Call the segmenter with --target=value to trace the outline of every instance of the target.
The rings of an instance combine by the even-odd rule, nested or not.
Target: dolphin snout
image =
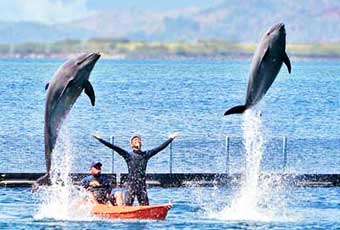
[[[284,23],[279,23],[271,27],[267,33],[267,35],[269,35],[274,32],[276,31],[285,32],[285,27]]]
[[[276,30],[280,32],[285,32],[285,27],[284,23],[279,23],[273,27],[276,28],[273,30]]]
[[[284,32],[285,32],[285,27],[284,23],[279,23],[278,25],[279,31]]]
[[[100,58],[101,54],[98,52],[93,52],[95,53],[90,53],[86,58],[86,59],[90,59],[91,60],[96,61]]]
[[[272,32],[275,31],[285,31],[285,27],[284,23],[279,23],[275,25],[274,25],[271,30]]]
[[[76,63],[78,65],[87,65],[92,63],[96,63],[96,61],[100,58],[101,54],[100,53],[96,53],[94,52],[92,53],[84,54],[80,57]]]
[[[284,26],[284,23],[278,23],[277,26],[279,29],[284,28],[285,24]]]

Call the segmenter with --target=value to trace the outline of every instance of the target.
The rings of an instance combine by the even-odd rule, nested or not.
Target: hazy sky
[[[124,1],[120,0],[100,0],[102,1],[94,0],[88,0],[88,6],[95,8],[99,8],[99,9],[108,7],[127,8],[135,8],[151,10],[170,10],[174,9],[181,8],[196,6],[207,7],[215,4],[222,1],[212,0],[162,0],[158,1],[154,0],[128,0]]]
[[[94,13],[99,10],[118,9],[126,9],[135,8],[145,10],[159,11],[172,10],[179,8],[185,8],[198,6],[205,8],[217,4],[224,0],[162,0],[158,1],[152,0],[34,0],[30,1],[26,0],[0,0],[0,7],[2,10],[1,21],[36,21],[46,23],[64,22],[82,18]]]

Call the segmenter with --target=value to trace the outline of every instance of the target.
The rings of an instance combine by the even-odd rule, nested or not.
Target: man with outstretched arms
[[[146,171],[148,160],[152,157],[166,148],[178,135],[178,133],[172,133],[169,135],[169,139],[159,146],[153,149],[144,151],[141,149],[142,145],[142,137],[138,134],[133,135],[130,140],[130,145],[133,150],[129,152],[103,139],[99,135],[94,135],[94,137],[103,144],[116,152],[123,157],[126,162],[128,167],[128,171],[127,190],[125,198],[125,205],[131,206],[133,203],[136,196],[140,205],[149,205],[149,202],[146,187]]]

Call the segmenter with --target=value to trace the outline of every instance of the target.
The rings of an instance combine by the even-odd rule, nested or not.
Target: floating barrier
[[[147,183],[149,187],[153,186],[168,187],[203,186],[231,186],[238,185],[242,180],[242,175],[240,174],[196,173],[151,173],[146,175]],[[274,178],[284,184],[295,186],[306,186],[319,187],[340,186],[340,174],[290,174],[286,173],[282,174],[270,173],[272,174],[261,174],[260,179]],[[43,173],[0,173],[0,186],[5,187],[28,187],[32,185],[36,179],[45,174]],[[112,186],[122,186],[127,180],[127,173],[117,174],[103,174],[107,175],[112,181]],[[79,181],[87,175],[86,173],[72,173],[71,177],[75,184],[79,184]]]

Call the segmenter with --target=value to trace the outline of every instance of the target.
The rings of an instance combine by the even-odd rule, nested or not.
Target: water
[[[261,220],[274,219],[270,216],[269,218],[267,213],[263,215],[263,211],[259,209],[259,202],[263,194],[262,186],[259,186],[259,182],[261,170],[261,165],[263,150],[263,138],[264,140],[260,111],[253,108],[246,111],[243,116],[244,117],[243,126],[243,138],[245,149],[245,158],[246,166],[243,179],[239,193],[234,197],[229,207],[226,207],[222,212],[218,213],[217,217],[221,217],[228,220]]]
[[[285,217],[280,219],[264,220],[227,220],[210,216],[210,213],[220,211],[229,204],[233,197],[234,191],[226,188],[149,188],[150,202],[155,203],[166,203],[170,200],[174,203],[174,207],[169,211],[167,219],[163,221],[135,221],[105,220],[93,219],[85,217],[77,220],[58,220],[49,218],[41,219],[34,218],[37,211],[37,199],[33,197],[29,189],[17,188],[0,188],[0,223],[1,229],[40,229],[44,228],[51,229],[105,229],[109,228],[130,229],[140,228],[147,229],[153,229],[157,228],[168,229],[224,229],[231,228],[252,229],[256,228],[263,229],[273,228],[278,229],[314,229],[318,228],[329,229],[334,229],[339,228],[340,202],[339,200],[340,188],[301,188],[295,187],[286,192],[288,201],[289,210]]]
[[[91,203],[79,207],[79,203],[84,200],[88,199],[88,193],[83,189],[72,184],[72,180],[69,176],[73,162],[72,157],[73,149],[68,132],[67,125],[64,125],[60,131],[58,139],[53,154],[51,172],[51,186],[40,187],[38,192],[34,194],[38,200],[38,205],[37,212],[34,216],[34,219],[42,219],[51,218],[59,220],[92,220],[93,218],[90,212],[92,206]]]
[[[201,60],[99,60],[90,78],[96,92],[96,106],[92,107],[89,100],[85,94],[81,95],[72,110],[67,122],[74,149],[73,160],[83,164],[73,164],[71,171],[87,172],[89,163],[95,158],[106,162],[103,169],[107,172],[111,172],[111,151],[96,142],[90,135],[97,133],[108,139],[114,134],[116,145],[129,149],[129,137],[138,131],[144,137],[144,149],[156,146],[167,138],[168,133],[180,130],[181,136],[174,144],[174,172],[224,172],[226,168],[225,163],[224,145],[225,135],[230,135],[231,172],[238,172],[244,168],[244,160],[242,152],[242,116],[229,116],[223,119],[223,114],[226,109],[244,102],[250,62],[245,61]],[[293,70],[291,75],[283,68],[262,102],[261,107],[266,139],[262,167],[269,171],[276,171],[281,169],[283,161],[282,149],[282,136],[288,136],[288,167],[290,172],[307,173],[336,173],[340,171],[339,151],[340,147],[339,129],[340,123],[338,118],[340,113],[339,90],[340,92],[339,64],[335,61],[312,61],[308,62],[292,60]],[[0,172],[41,172],[45,170],[44,158],[43,131],[45,93],[44,87],[55,71],[64,60],[44,59],[1,59],[0,64],[0,104],[3,112],[0,116],[0,161],[7,163],[0,165]],[[168,154],[164,153],[151,160],[148,168],[148,172],[168,172]],[[117,171],[126,172],[125,163],[117,156],[114,164]]]
[[[203,60],[99,60],[90,78],[96,93],[96,107],[92,108],[88,98],[82,95],[76,103],[67,121],[67,134],[65,138],[67,157],[61,155],[68,172],[86,172],[93,158],[104,162],[104,171],[111,172],[111,152],[93,139],[90,134],[99,133],[108,140],[114,134],[116,144],[127,149],[129,137],[136,132],[142,134],[146,150],[166,140],[168,133],[179,130],[182,135],[174,143],[174,172],[223,172],[227,169],[224,142],[226,135],[230,136],[231,172],[243,172],[254,160],[246,161],[247,149],[242,148],[243,116],[222,116],[226,109],[244,102],[249,66],[249,61]],[[261,188],[251,202],[259,210],[249,218],[232,217],[228,212],[228,208],[233,207],[248,213],[247,208],[240,204],[240,199],[250,194],[243,188],[194,188],[168,189],[150,188],[151,203],[167,203],[170,199],[175,205],[165,222],[145,221],[111,221],[94,219],[85,213],[70,217],[68,202],[80,194],[72,188],[54,194],[48,190],[47,201],[32,195],[28,189],[0,188],[0,228],[104,228],[111,227],[126,228],[215,229],[235,227],[240,228],[256,227],[261,228],[313,228],[320,227],[328,229],[339,227],[340,202],[339,198],[340,188],[293,188],[280,185],[274,177],[262,184],[255,180],[255,188]],[[340,169],[339,105],[340,82],[339,77],[340,67],[337,61],[292,61],[293,70],[291,77],[283,67],[280,74],[260,105],[263,140],[258,138],[262,163],[257,162],[257,171],[278,172],[283,170],[282,136],[288,136],[288,172],[307,173],[339,173]],[[0,104],[3,112],[0,116],[0,172],[41,172],[45,170],[43,143],[43,116],[45,96],[44,86],[63,60],[45,59],[1,59],[0,64]],[[148,172],[168,172],[168,155],[165,150],[149,162]],[[126,172],[125,164],[117,155],[115,161],[115,172]],[[64,209],[59,216],[50,209],[54,205]]]

